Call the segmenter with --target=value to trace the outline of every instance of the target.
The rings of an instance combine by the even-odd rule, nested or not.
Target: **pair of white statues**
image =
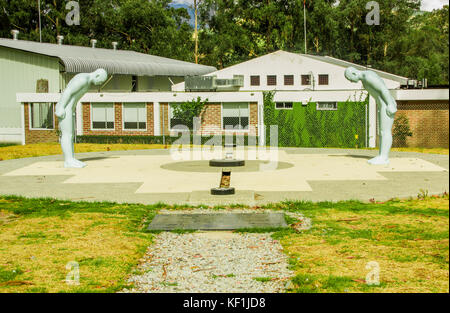
[[[92,84],[99,85],[105,82],[107,78],[107,72],[103,69],[98,69],[91,73],[81,73],[74,76],[67,86],[63,93],[59,102],[57,103],[55,113],[58,118],[61,131],[61,145],[64,157],[64,167],[69,168],[81,168],[87,165],[74,157],[74,124],[75,120],[74,116],[77,103],[89,89]],[[378,156],[368,161],[371,164],[381,165],[389,163],[389,154],[392,144],[392,128],[397,107],[396,103],[386,86],[384,82],[377,74],[372,71],[360,71],[352,67],[348,67],[345,72],[345,77],[350,81],[356,83],[361,81],[364,87],[375,100],[377,104],[377,108],[380,131],[380,150]]]

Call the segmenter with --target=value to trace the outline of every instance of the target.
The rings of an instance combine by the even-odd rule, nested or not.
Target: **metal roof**
[[[349,62],[339,59],[328,56],[322,56],[306,54],[300,54],[300,55],[331,64],[339,66],[346,67],[352,66],[357,69],[360,70],[370,70],[374,72],[375,72],[382,77],[399,82],[406,85],[408,80],[408,78],[400,76],[379,70],[371,68],[366,67],[361,65]]]
[[[18,40],[0,38],[0,46],[59,58],[64,66],[66,72],[72,73],[91,72],[99,68],[103,68],[110,74],[123,74],[143,76],[155,76],[159,75],[168,76],[204,75],[216,71],[215,67],[196,64],[132,51],[126,50],[118,50],[67,45],[62,45],[47,43],[41,43],[32,41]]]

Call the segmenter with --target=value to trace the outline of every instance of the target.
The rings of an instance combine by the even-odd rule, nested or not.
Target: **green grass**
[[[235,277],[235,274],[231,273],[230,274],[222,275],[218,275],[212,274],[211,276],[213,279],[222,278],[222,277],[226,278],[230,278]]]
[[[289,257],[288,261],[290,269],[294,270],[296,274],[292,281],[294,285],[289,292],[444,292],[448,292],[449,254],[449,195],[433,196],[419,194],[417,199],[395,200],[378,203],[363,203],[358,201],[326,202],[319,203],[290,201],[269,206],[292,212],[299,212],[312,219],[313,228],[299,233],[291,232],[276,234]],[[364,281],[368,272],[365,265],[374,260],[380,265],[380,286],[368,286]]]
[[[272,280],[274,278],[270,277],[254,277],[253,280],[261,282],[268,282]]]
[[[19,144],[15,143],[1,143],[0,141],[0,148],[5,147],[16,146]]]
[[[103,202],[80,202],[60,201],[52,199],[32,199],[10,196],[0,196],[0,215],[12,215],[14,218],[3,224],[0,234],[1,247],[0,264],[5,264],[0,270],[0,278],[4,284],[0,284],[0,292],[114,292],[127,286],[126,279],[151,243],[154,235],[146,232],[146,228],[162,205],[151,206],[132,204],[122,204]],[[79,264],[80,274],[80,286],[68,286],[64,281],[68,271],[65,267],[69,261],[75,261]]]
[[[20,268],[15,268],[10,270],[6,270],[4,267],[0,267],[0,283],[11,281],[15,280],[17,276],[18,276],[24,273],[23,272]]]

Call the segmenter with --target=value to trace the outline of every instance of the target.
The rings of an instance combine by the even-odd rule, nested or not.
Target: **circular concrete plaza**
[[[221,169],[209,167],[207,157],[203,160],[192,159],[196,152],[190,154],[191,159],[182,159],[173,156],[170,150],[115,151],[77,154],[77,158],[87,163],[87,167],[80,169],[63,169],[62,155],[0,161],[0,195],[18,195],[28,197],[48,197],[81,201],[107,201],[150,204],[160,202],[170,204],[212,205],[233,204],[257,205],[288,200],[334,201],[347,200],[356,200],[367,201],[371,199],[382,201],[392,198],[416,197],[419,193],[438,194],[449,191],[449,155],[441,155],[404,152],[391,152],[391,161],[389,165],[368,165],[367,160],[378,154],[378,150],[322,149],[298,148],[281,148],[261,155],[254,150],[246,149],[236,156],[246,158],[246,165],[241,168],[232,168],[231,186],[236,188],[236,194],[231,196],[211,196],[209,189],[219,186]],[[271,161],[265,161],[269,156]]]

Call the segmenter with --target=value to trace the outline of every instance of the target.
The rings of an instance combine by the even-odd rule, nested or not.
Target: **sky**
[[[422,10],[427,11],[431,11],[434,9],[439,9],[443,7],[445,5],[449,5],[449,0],[422,0]],[[174,0],[173,3],[176,4],[192,5],[194,1],[195,0]]]
[[[449,5],[449,0],[422,0],[422,10],[427,11],[431,11],[434,9],[439,9],[443,7],[445,5]]]

